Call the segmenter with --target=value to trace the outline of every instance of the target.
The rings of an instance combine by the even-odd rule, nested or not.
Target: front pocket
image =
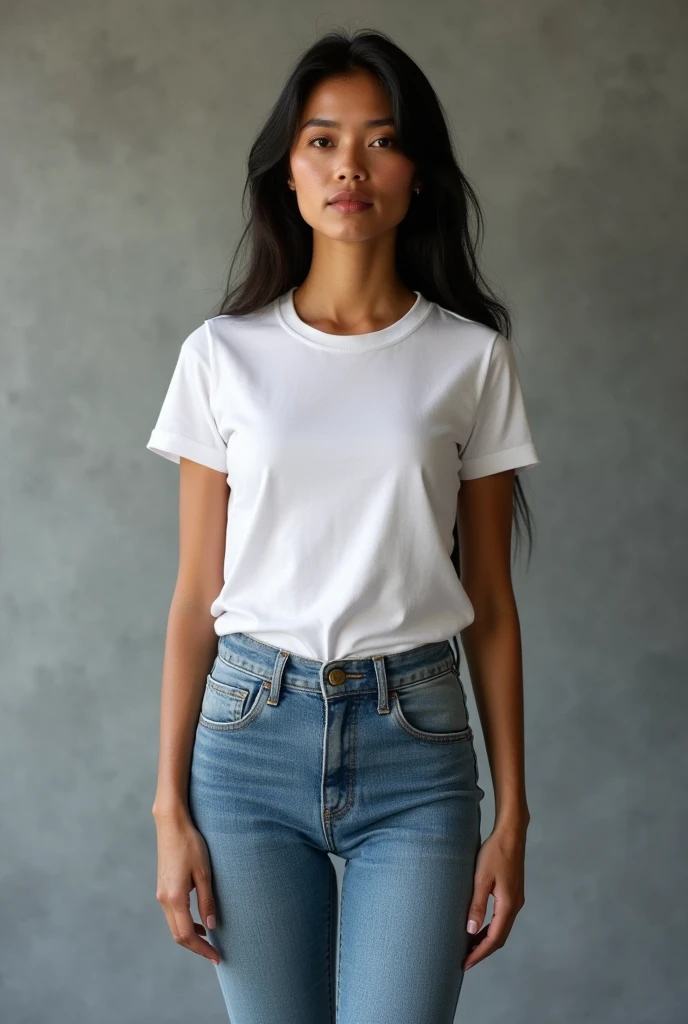
[[[468,719],[468,712],[462,681],[453,669],[429,679],[390,690],[392,714],[398,725],[411,737],[430,742],[449,742],[467,739],[473,735]]]
[[[229,731],[245,727],[257,718],[262,711],[269,695],[270,683],[249,670],[230,663],[218,656],[207,678],[198,722],[207,728],[222,731]]]

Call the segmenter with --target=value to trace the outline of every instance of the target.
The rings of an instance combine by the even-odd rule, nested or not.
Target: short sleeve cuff
[[[176,463],[183,457],[223,473],[227,474],[227,464],[226,453],[180,435],[166,432],[155,427],[145,448]]]
[[[459,478],[465,480],[481,477],[512,469],[518,473],[523,470],[531,468],[541,462],[534,444],[529,443],[524,445],[462,461],[459,472]]]

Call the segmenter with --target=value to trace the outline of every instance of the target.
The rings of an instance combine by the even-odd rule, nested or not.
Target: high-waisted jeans
[[[221,956],[217,974],[231,1024],[452,1024],[463,979],[462,962],[468,950],[467,918],[480,839],[482,797],[464,688],[459,672],[459,649],[453,638],[397,653],[323,662],[295,655],[239,632],[218,638],[217,654],[206,683],[192,754],[188,803],[194,824],[205,839],[210,856],[217,925],[207,936]],[[329,853],[344,858],[339,928],[337,875]]]

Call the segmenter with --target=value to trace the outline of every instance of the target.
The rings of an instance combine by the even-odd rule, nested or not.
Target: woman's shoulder
[[[240,342],[243,338],[254,338],[257,333],[263,332],[275,324],[275,306],[277,299],[251,312],[239,314],[221,313],[207,318],[202,326],[211,341],[227,342],[235,339]]]
[[[428,325],[435,339],[440,342],[441,352],[457,357],[462,364],[467,363],[479,367],[489,360],[493,350],[502,338],[500,332],[493,327],[465,316],[434,302],[432,313]]]
[[[240,313],[226,312],[221,312],[206,319],[206,323],[215,325],[219,328],[235,327],[245,327],[250,329],[260,325],[264,321],[274,320],[277,305],[280,303],[281,295],[267,301],[262,305],[252,310]]]
[[[465,316],[434,301],[433,306],[438,322],[449,331],[460,334],[470,333],[471,335],[481,339],[486,343],[491,343],[495,336],[496,329],[480,321]]]

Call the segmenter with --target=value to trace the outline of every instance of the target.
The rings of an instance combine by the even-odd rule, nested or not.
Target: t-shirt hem
[[[463,480],[472,479],[512,469],[518,473],[524,470],[531,468],[541,462],[534,444],[527,444],[481,456],[463,461],[459,471],[459,478]]]
[[[163,431],[156,428],[152,432],[146,448],[151,451],[165,458],[178,464],[181,456],[226,474],[227,470],[226,453],[217,451],[203,444],[183,436]]]

